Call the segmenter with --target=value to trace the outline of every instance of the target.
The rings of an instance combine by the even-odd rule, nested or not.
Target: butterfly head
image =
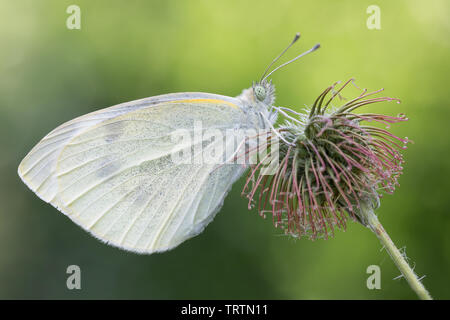
[[[262,103],[265,105],[272,106],[275,100],[275,88],[271,80],[269,81],[263,80],[252,85],[252,90],[254,97],[255,101]]]

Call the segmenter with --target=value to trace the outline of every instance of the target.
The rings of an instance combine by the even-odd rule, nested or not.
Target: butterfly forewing
[[[213,218],[234,181],[244,172],[242,165],[204,163],[202,156],[204,151],[223,141],[217,140],[212,141],[192,133],[192,139],[181,143],[173,140],[172,133],[181,129],[193,133],[196,123],[201,122],[202,130],[209,129],[225,130],[236,128],[246,120],[238,99],[208,94],[175,94],[140,100],[102,110],[70,121],[54,130],[39,143],[22,162],[19,168],[19,174],[29,187],[43,199],[52,204],[81,226],[102,240],[119,247],[134,251],[146,253],[168,250],[200,232]],[[173,160],[173,155],[182,151],[193,154],[189,163],[178,163]]]

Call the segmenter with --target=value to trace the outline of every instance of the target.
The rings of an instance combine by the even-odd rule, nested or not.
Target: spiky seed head
[[[353,79],[349,79],[340,89],[335,90],[336,83],[321,93],[312,106],[303,113],[291,112],[291,116],[279,127],[278,132],[283,138],[279,140],[279,160],[273,175],[265,175],[258,164],[251,166],[243,192],[249,199],[249,207],[258,202],[258,211],[264,218],[268,214],[272,215],[275,226],[283,228],[286,233],[296,237],[307,236],[312,239],[333,236],[335,228],[345,229],[348,217],[365,225],[364,216],[360,212],[361,206],[377,207],[383,192],[392,193],[398,184],[397,180],[402,171],[403,158],[400,150],[405,149],[409,139],[399,138],[388,131],[390,124],[408,120],[404,114],[393,116],[371,113],[353,113],[357,109],[366,105],[384,101],[400,101],[390,97],[371,97],[383,90],[371,92],[364,91],[357,97],[338,107],[332,107],[331,103]],[[386,129],[374,123],[385,125]]]

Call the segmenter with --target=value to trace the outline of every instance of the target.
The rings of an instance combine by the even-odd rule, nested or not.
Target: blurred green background
[[[404,246],[418,275],[426,275],[423,281],[435,298],[450,299],[450,160],[449,136],[450,24],[450,3],[446,1],[264,1],[90,1],[86,0],[56,1],[2,1],[0,7],[0,299],[23,298],[212,299],[416,299],[404,280],[393,280],[399,273],[373,234],[357,223],[350,223],[346,232],[337,232],[335,239],[311,241],[288,239],[254,211],[248,211],[245,199],[240,196],[243,180],[234,186],[219,214],[203,233],[169,252],[147,256],[133,254],[104,245],[77,226],[50,205],[43,202],[21,182],[17,174],[18,163],[43,136],[60,124],[77,116],[118,103],[159,94],[183,91],[201,91],[235,96],[259,77],[266,66],[299,30],[303,37],[285,59],[320,42],[320,50],[274,75],[273,80],[277,87],[277,105],[300,109],[311,102],[327,86],[335,81],[355,77],[358,85],[371,89],[385,88],[387,95],[402,98],[402,104],[386,103],[372,106],[372,110],[391,114],[406,113],[411,121],[393,126],[393,132],[416,141],[405,153],[404,174],[395,195],[384,197],[377,214],[399,248]],[[82,290],[66,289],[66,267],[72,264],[81,266]],[[71,3],[81,7],[81,30],[66,29],[67,8]],[[381,266],[381,290],[368,290],[366,268],[373,264]],[[366,25],[368,5],[381,7],[381,30],[369,30]]]

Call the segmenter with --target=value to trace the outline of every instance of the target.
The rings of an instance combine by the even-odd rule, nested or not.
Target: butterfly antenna
[[[320,48],[320,44],[316,44],[314,47],[305,52],[301,54],[289,61],[279,66],[273,70],[262,79],[261,81],[263,81],[271,75],[276,71],[285,66],[291,63],[308,54],[315,51]]]
[[[268,71],[277,60],[295,43],[300,37],[300,33],[296,33],[295,37],[294,38],[290,44],[272,61],[265,70],[262,76],[261,77],[260,81],[262,80]]]

